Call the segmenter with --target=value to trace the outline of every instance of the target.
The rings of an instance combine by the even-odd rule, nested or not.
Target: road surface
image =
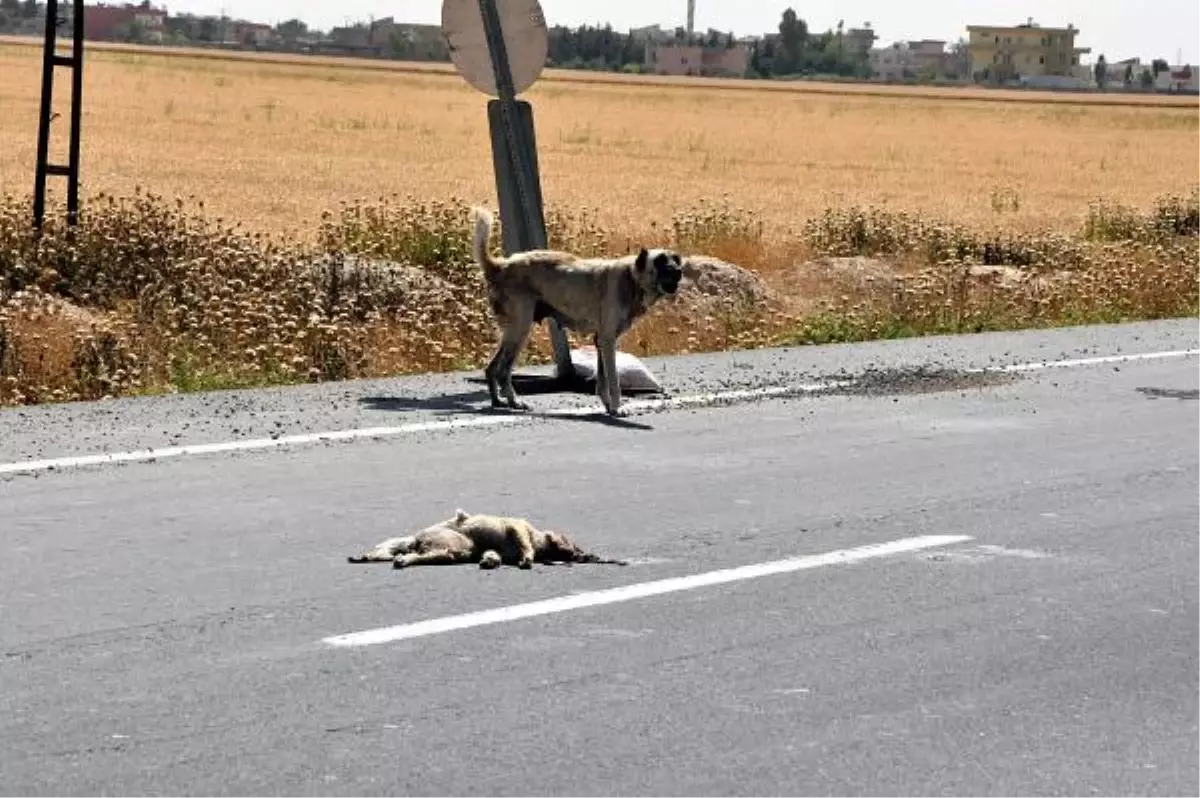
[[[718,795],[789,794],[1198,794],[1198,326],[1186,321],[765,351],[649,361],[672,393],[665,401],[642,400],[623,423],[604,422],[588,396],[532,395],[533,417],[477,412],[486,396],[470,374],[7,410],[0,414],[0,790],[5,794],[245,794]],[[361,547],[449,516],[455,510],[520,514],[631,565],[484,571],[469,566],[405,570],[346,563]],[[331,443],[319,433],[370,429]]]

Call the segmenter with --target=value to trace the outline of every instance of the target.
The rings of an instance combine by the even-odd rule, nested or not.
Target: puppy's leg
[[[415,541],[414,536],[405,536],[386,539],[371,549],[358,555],[352,555],[347,557],[348,562],[353,563],[384,562],[393,561],[397,555],[411,550]]]
[[[535,551],[529,531],[525,528],[514,525],[507,525],[505,532],[514,545],[518,553],[518,567],[522,569],[531,569],[535,558]]]
[[[400,569],[422,565],[451,565],[469,562],[472,554],[468,551],[448,549],[438,549],[422,552],[404,554],[396,557],[393,561],[393,568]]]

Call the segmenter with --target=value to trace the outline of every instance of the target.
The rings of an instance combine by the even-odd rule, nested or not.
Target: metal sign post
[[[443,34],[457,69],[472,86],[499,99],[490,100],[487,108],[505,254],[547,246],[531,104],[515,99],[518,93],[528,88],[542,72],[548,50],[548,33],[538,0],[445,0],[443,6]],[[566,334],[554,319],[547,319],[558,379],[571,380],[575,375]]]
[[[73,48],[70,56],[57,54],[57,28],[67,20],[58,16],[59,0],[46,0],[46,17],[44,27],[43,69],[35,177],[33,219],[35,231],[41,231],[44,218],[46,177],[50,175],[67,177],[68,182],[67,205],[67,221],[70,226],[77,224],[79,209],[79,172],[84,36],[84,0],[73,0],[72,25]],[[48,163],[54,69],[58,66],[72,69],[72,86],[70,120],[70,136],[68,162],[66,166]]]

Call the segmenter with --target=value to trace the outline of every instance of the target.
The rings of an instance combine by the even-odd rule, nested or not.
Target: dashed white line
[[[182,445],[159,448],[0,463],[0,475],[25,474],[90,466],[161,460],[184,456],[258,450],[369,438],[382,438],[410,434],[469,428],[506,426],[527,423],[532,419],[592,415],[598,411],[593,407],[567,407],[525,414],[484,415],[446,420],[410,423],[401,425],[299,434],[269,438]],[[622,406],[630,414],[654,411],[708,406],[825,392],[853,383],[852,378],[795,385],[724,391],[658,399],[629,401]],[[1200,354],[1200,348],[1018,364],[988,368],[968,369],[972,373],[1001,372],[1019,372],[1184,357]]]
[[[358,647],[382,644],[480,626],[510,622],[526,618],[593,607],[768,576],[832,565],[849,564],[896,554],[949,545],[972,540],[968,535],[935,535],[914,537],[814,555],[808,555],[715,571],[557,597],[550,599],[328,637],[321,642],[336,647]]]

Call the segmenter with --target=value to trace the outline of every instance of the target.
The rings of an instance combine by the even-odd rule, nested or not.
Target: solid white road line
[[[324,638],[322,642],[335,647],[357,647],[381,644],[437,634],[478,626],[509,622],[525,618],[609,604],[831,565],[847,564],[896,554],[949,545],[972,540],[970,535],[934,535],[907,538],[889,542],[726,569],[570,595],[539,601]]]
[[[598,411],[593,407],[568,407],[523,414],[484,415],[429,422],[418,422],[394,426],[301,434],[268,438],[175,446],[160,448],[0,463],[0,474],[24,474],[89,466],[168,459],[179,456],[265,449],[368,438],[379,438],[416,433],[479,427],[504,426],[526,423],[531,419],[593,415]],[[826,392],[854,382],[849,379],[795,385],[726,391],[650,400],[633,400],[622,405],[630,414],[660,410],[712,406],[721,404]],[[989,368],[967,369],[971,373],[1002,372],[1027,372],[1055,368],[1064,368],[1183,357],[1200,354],[1200,348],[1146,353],[1027,363]]]
[[[1139,354],[1103,356],[1057,361],[1043,361],[1005,366],[994,369],[973,369],[967,370],[974,373],[981,373],[994,370],[1010,373],[1042,370],[1054,368],[1073,367],[1110,364],[1134,361],[1147,361],[1192,356],[1200,354],[1200,349],[1165,351]]]
[[[26,473],[129,462],[152,461],[188,455],[267,449],[316,443],[369,438],[380,438],[408,434],[466,428],[515,425],[539,418],[568,417],[594,415],[599,411],[596,407],[567,407],[529,413],[472,416],[440,421],[418,422],[388,427],[361,428],[338,431],[300,434],[270,438],[165,447],[161,448],[23,461],[0,464],[0,475]],[[731,391],[649,400],[634,400],[623,403],[622,408],[630,413],[711,405],[757,399],[827,391],[850,381],[827,382]]]

